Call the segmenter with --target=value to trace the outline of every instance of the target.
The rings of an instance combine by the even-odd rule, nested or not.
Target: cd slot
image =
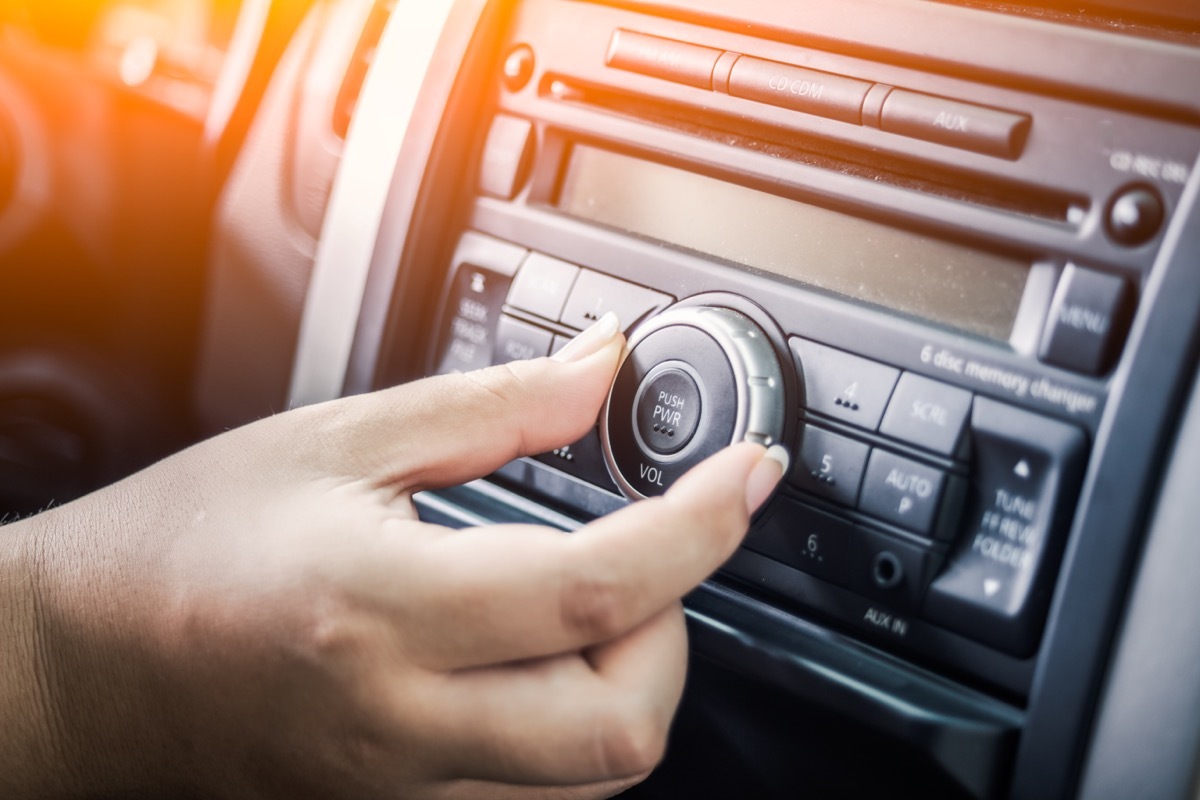
[[[1086,198],[1003,180],[997,176],[951,168],[923,160],[902,157],[810,130],[800,121],[793,125],[781,123],[776,109],[757,109],[758,103],[747,103],[734,114],[699,103],[639,93],[561,75],[548,75],[543,82],[541,95],[552,101],[589,108],[771,156],[959,202],[1020,215],[1075,228],[1083,220],[1090,204]]]

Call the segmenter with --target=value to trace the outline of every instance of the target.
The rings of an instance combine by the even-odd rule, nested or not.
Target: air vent
[[[388,20],[398,0],[378,0],[374,4],[364,26],[352,59],[347,69],[334,107],[332,124],[336,134],[343,138],[347,135],[353,112],[363,87],[367,73],[374,60],[377,49]]]

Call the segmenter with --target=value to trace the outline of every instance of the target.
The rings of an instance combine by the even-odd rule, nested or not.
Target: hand
[[[0,728],[0,794],[241,797],[582,798],[610,796],[640,779],[659,761],[682,688],[686,664],[686,636],[679,598],[728,558],[740,541],[752,510],[766,498],[783,472],[778,456],[750,443],[728,448],[689,473],[663,497],[639,503],[569,534],[518,524],[453,532],[418,521],[410,498],[415,491],[472,480],[517,457],[573,442],[594,423],[624,343],[611,317],[584,333],[556,357],[434,379],[282,414],[205,442],[104,491],[5,529],[31,575],[28,640],[10,652],[30,655],[12,675],[37,676],[39,691],[25,695],[23,723]],[[46,735],[21,738],[27,728]]]

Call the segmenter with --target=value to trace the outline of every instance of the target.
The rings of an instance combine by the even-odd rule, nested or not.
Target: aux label
[[[968,118],[963,115],[945,111],[941,111],[936,116],[933,123],[934,127],[940,128],[952,131],[966,133],[968,132]]]

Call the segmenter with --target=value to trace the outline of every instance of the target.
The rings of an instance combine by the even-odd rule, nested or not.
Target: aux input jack
[[[872,577],[876,585],[882,589],[894,589],[902,583],[904,576],[903,564],[895,554],[889,551],[881,551],[874,556],[872,567]]]

